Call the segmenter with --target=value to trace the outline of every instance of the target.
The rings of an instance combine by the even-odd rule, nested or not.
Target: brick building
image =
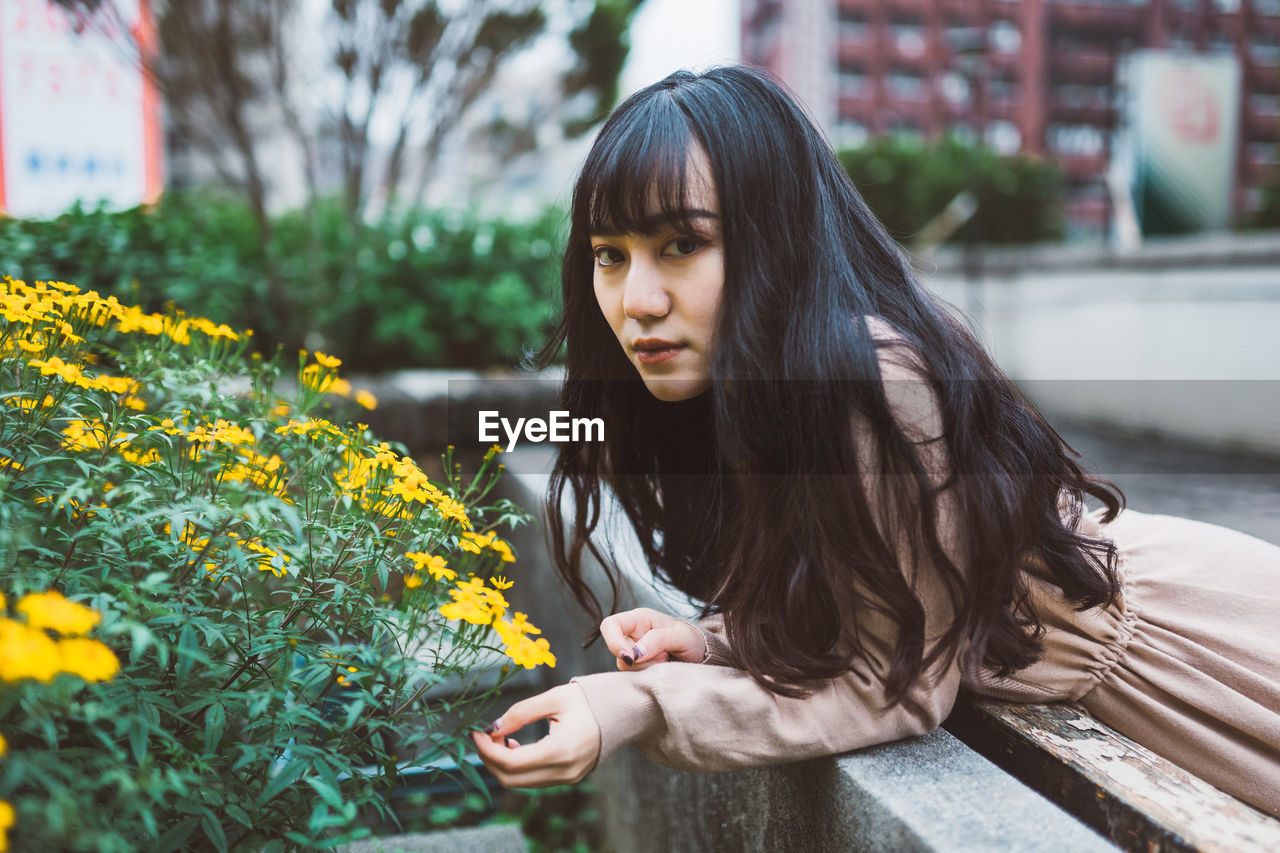
[[[1111,213],[1104,177],[1125,92],[1117,74],[1126,52],[1142,48],[1234,54],[1240,63],[1241,98],[1232,201],[1237,217],[1257,206],[1260,188],[1280,162],[1280,0],[741,0],[742,58],[775,71],[802,97],[838,146],[853,146],[871,135],[900,133],[932,138],[948,133],[979,140],[1004,153],[1022,152],[1058,159],[1068,178],[1067,215],[1074,232],[1105,231]]]

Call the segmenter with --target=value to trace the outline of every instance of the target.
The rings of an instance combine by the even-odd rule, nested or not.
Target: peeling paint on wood
[[[1064,705],[1025,705],[977,700],[965,702],[947,726],[958,737],[1101,832],[1125,849],[1147,851],[1280,851],[1280,822],[1223,792],[1095,720]]]

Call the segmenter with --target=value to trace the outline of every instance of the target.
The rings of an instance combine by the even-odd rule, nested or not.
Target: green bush
[[[984,147],[963,143],[953,138],[927,143],[901,136],[876,138],[863,147],[839,152],[839,159],[869,206],[896,240],[908,242],[961,192],[971,191],[978,205],[973,217],[949,238],[949,242],[1022,243],[1061,239],[1063,231],[1063,177],[1059,168],[1051,162],[1025,156],[1003,157]]]
[[[491,450],[474,478],[465,482],[447,458],[442,485],[360,425],[341,426],[319,415],[337,392],[351,393],[334,357],[319,353],[299,357],[296,390],[281,398],[274,389],[276,364],[242,357],[249,338],[221,324],[175,312],[153,314],[61,284],[0,280],[0,752],[0,834],[8,817],[23,849],[70,850],[280,849],[331,845],[367,831],[354,823],[360,807],[383,809],[399,768],[449,756],[474,785],[481,781],[460,756],[505,674],[485,685],[479,678],[505,660],[527,667],[556,662],[523,614],[509,614],[500,571],[516,557],[496,532],[525,518],[508,502],[485,503],[501,467]]]
[[[238,200],[214,194],[168,194],[158,206],[114,213],[76,209],[52,221],[0,220],[0,273],[27,280],[64,280],[159,311],[170,301],[218,322],[257,331],[256,346],[264,355],[306,347],[338,353],[353,371],[379,371],[407,367],[478,367],[513,364],[544,338],[552,318],[556,276],[559,214],[550,212],[528,225],[486,220],[455,212],[413,211],[354,229],[336,200],[275,218],[265,244],[249,208]]]

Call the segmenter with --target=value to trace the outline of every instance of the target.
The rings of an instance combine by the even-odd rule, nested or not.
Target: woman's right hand
[[[689,623],[649,608],[638,608],[609,616],[600,624],[600,634],[617,660],[617,669],[625,671],[640,671],[654,664],[670,660],[701,663],[706,655],[705,639],[700,631]]]

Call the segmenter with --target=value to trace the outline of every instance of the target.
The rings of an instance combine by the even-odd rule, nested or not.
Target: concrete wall
[[[1077,247],[983,253],[981,269],[967,269],[963,255],[944,255],[933,264],[917,263],[926,284],[966,314],[998,363],[1051,416],[1248,451],[1280,455],[1280,234],[1248,238],[1187,240],[1150,246],[1130,255]]]

